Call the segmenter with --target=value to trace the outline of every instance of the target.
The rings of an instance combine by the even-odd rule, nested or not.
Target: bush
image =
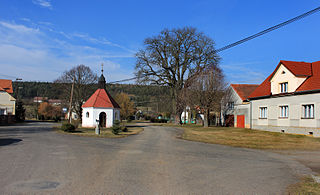
[[[66,132],[72,132],[76,129],[75,126],[69,123],[64,123],[63,125],[62,123],[61,130],[62,130]]]
[[[119,134],[121,130],[120,121],[117,120],[116,119],[112,128],[112,133],[116,135]]]
[[[79,119],[75,120],[72,120],[71,123],[74,127],[75,125],[76,130],[78,128],[80,124],[81,124]]]
[[[128,132],[127,126],[126,128],[125,126],[121,128],[122,132]]]

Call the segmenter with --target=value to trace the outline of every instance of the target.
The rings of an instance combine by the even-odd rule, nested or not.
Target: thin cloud
[[[50,1],[48,0],[32,0],[33,3],[42,7],[52,9],[52,6]]]
[[[222,69],[227,73],[227,77],[230,83],[251,83],[258,84],[262,82],[266,77],[265,73],[258,70],[254,70],[254,68],[248,66],[252,65],[256,65],[262,63],[260,62],[243,62],[241,63],[225,64],[221,65]]]
[[[49,31],[48,29],[38,26],[32,27],[34,23],[28,26],[27,25],[17,24],[14,22],[6,22],[0,20],[0,37],[4,37],[0,41],[0,68],[6,71],[7,75],[17,76],[21,77],[25,80],[47,81],[56,79],[62,72],[78,64],[84,64],[99,72],[101,63],[104,63],[106,72],[109,79],[121,79],[131,77],[133,73],[133,68],[128,67],[124,68],[118,63],[120,59],[127,58],[132,58],[133,54],[127,51],[120,51],[109,48],[102,47],[97,42],[96,46],[83,45],[68,39],[58,33]]]

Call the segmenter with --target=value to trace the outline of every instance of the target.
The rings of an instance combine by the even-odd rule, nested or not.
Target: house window
[[[86,117],[89,118],[89,112],[86,112]]]
[[[5,111],[7,110],[3,109],[0,109],[0,115],[5,115]]]
[[[280,83],[280,92],[283,93],[287,93],[288,91],[288,82],[283,82],[285,83]]]
[[[280,106],[280,117],[283,118],[288,118],[288,112],[289,114],[288,106]]]
[[[314,104],[310,104],[308,105],[303,105],[303,118],[314,118]]]
[[[259,118],[266,119],[267,117],[267,107],[260,107],[259,110],[260,111],[259,114]]]
[[[235,109],[234,108],[234,102],[229,102],[228,104],[228,108],[231,110]]]

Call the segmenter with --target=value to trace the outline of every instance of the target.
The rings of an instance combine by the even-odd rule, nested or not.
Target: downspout
[[[252,101],[250,101],[250,129],[252,129]]]

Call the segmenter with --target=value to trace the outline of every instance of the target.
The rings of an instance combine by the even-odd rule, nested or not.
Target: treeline
[[[161,108],[162,110],[169,111],[166,109],[170,109],[171,104],[167,102],[170,101],[170,89],[167,87],[155,86],[147,85],[125,84],[107,84],[107,91],[114,97],[122,92],[128,94],[130,98],[135,104],[135,106],[147,106],[154,107],[155,110]],[[13,82],[13,87],[14,91],[13,96],[15,97],[19,96],[19,98],[24,100],[27,102],[33,100],[34,97],[48,97],[48,99],[58,99],[65,100],[69,94],[65,94],[66,92],[65,88],[65,84],[48,82]],[[86,88],[92,95],[98,87],[96,83],[91,85],[87,85]]]

